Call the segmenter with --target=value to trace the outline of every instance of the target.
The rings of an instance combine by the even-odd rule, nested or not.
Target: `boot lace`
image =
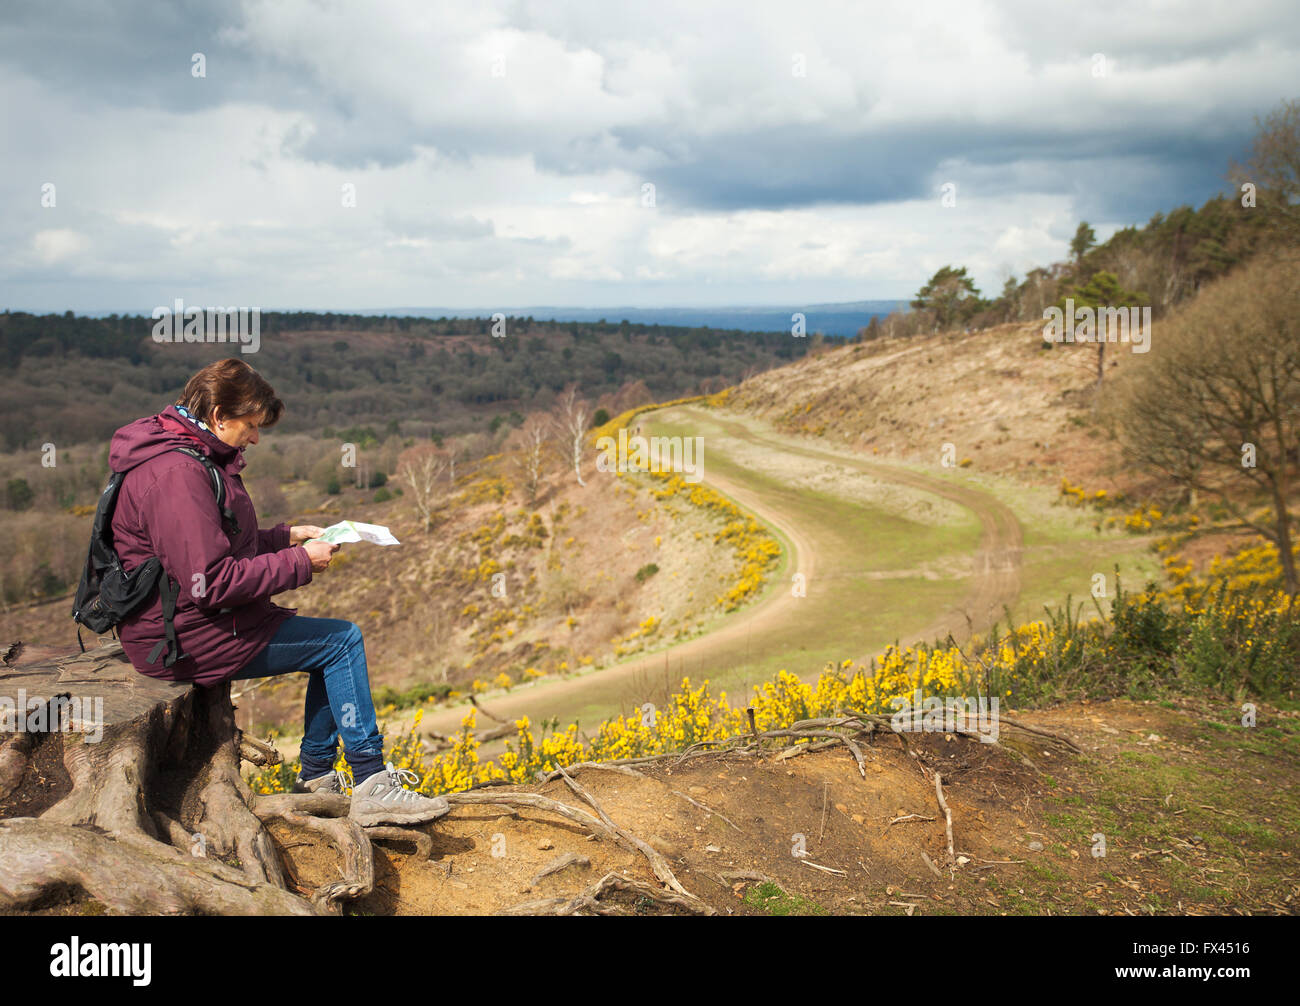
[[[412,800],[421,798],[421,794],[406,788],[404,783],[419,784],[419,777],[413,772],[404,768],[395,768],[392,762],[387,762],[386,767],[388,775],[388,781],[391,788],[389,796],[395,800]]]

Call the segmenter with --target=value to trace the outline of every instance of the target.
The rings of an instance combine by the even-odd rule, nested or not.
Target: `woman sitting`
[[[255,508],[243,484],[244,449],[259,442],[261,429],[276,424],[285,406],[268,383],[241,359],[230,358],[210,364],[191,376],[177,404],[120,428],[112,439],[109,462],[113,471],[125,472],[110,527],[117,554],[128,571],[155,555],[178,592],[174,617],[175,641],[181,654],[168,667],[161,594],[119,625],[122,647],[139,673],[209,687],[225,681],[299,672],[308,673],[300,770],[294,792],[346,792],[344,781],[333,766],[340,737],[355,778],[349,815],[362,824],[423,822],[448,812],[447,800],[425,797],[403,785],[415,775],[385,763],[370,690],[362,633],[356,624],[344,620],[307,617],[270,602],[273,595],[310,584],[314,573],[326,570],[338,545],[312,540],[324,532],[314,525],[258,529]],[[222,519],[204,463],[174,448],[195,448],[211,458],[221,475],[233,524]]]

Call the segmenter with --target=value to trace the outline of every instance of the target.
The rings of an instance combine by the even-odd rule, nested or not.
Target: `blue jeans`
[[[310,675],[306,694],[302,753],[314,759],[334,763],[340,734],[350,764],[365,756],[383,758],[383,740],[378,730],[368,677],[362,632],[356,624],[345,620],[295,615],[284,622],[265,648],[236,674],[231,680],[254,678],[304,671]]]

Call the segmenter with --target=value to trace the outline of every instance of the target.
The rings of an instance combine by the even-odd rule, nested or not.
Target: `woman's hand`
[[[326,571],[334,552],[339,548],[339,544],[316,541],[308,541],[303,547],[307,552],[311,560],[311,565],[314,572]]]
[[[319,538],[323,534],[325,529],[314,525],[290,526],[290,546],[297,545],[315,538]]]

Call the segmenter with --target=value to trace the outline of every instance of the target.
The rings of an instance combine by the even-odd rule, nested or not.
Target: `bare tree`
[[[1262,251],[1249,263],[1207,287],[1181,311],[1169,317],[1151,339],[1151,350],[1125,371],[1118,393],[1118,425],[1125,453],[1136,462],[1163,473],[1193,492],[1203,491],[1219,499],[1242,527],[1255,531],[1277,547],[1288,593],[1296,594],[1298,587],[1289,500],[1295,478],[1295,451],[1300,430],[1300,257],[1280,249]],[[1269,502],[1261,516],[1255,496],[1262,489]]]
[[[460,441],[459,438],[449,437],[444,440],[444,448],[447,456],[448,492],[454,491],[455,486],[457,454],[466,448]]]
[[[421,444],[402,453],[396,474],[410,487],[412,499],[427,531],[431,528],[438,492],[438,477],[447,466],[447,456],[433,444]]]
[[[1259,208],[1283,240],[1293,244],[1300,242],[1300,100],[1284,101],[1261,122],[1256,116],[1255,123],[1258,130],[1253,142],[1250,156],[1245,165],[1232,164],[1228,175],[1238,187],[1238,195],[1242,196],[1241,186],[1250,183],[1256,187]]]
[[[581,474],[581,458],[582,448],[589,424],[589,407],[587,401],[577,398],[577,385],[572,385],[565,389],[558,400],[555,424],[558,432],[562,454],[567,454],[571,451],[571,459],[576,478],[580,486],[586,486]]]
[[[551,441],[548,421],[543,414],[535,413],[529,415],[523,424],[511,437],[516,449],[514,463],[522,474],[524,487],[529,503],[535,502],[543,473],[547,451]]]

